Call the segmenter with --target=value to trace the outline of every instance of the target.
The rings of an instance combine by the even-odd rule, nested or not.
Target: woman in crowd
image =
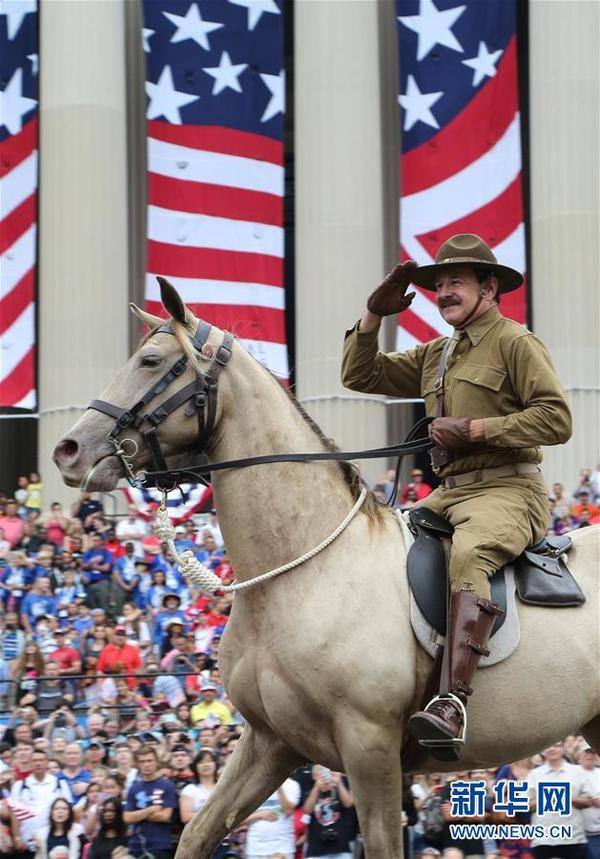
[[[82,637],[82,652],[85,657],[92,656],[98,659],[103,649],[110,641],[109,630],[106,624],[100,623],[90,629],[83,632]]]
[[[127,845],[126,827],[123,820],[122,805],[120,800],[111,796],[105,800],[99,808],[99,830],[93,841],[87,859],[111,859],[112,852],[115,848]]]
[[[529,839],[500,839],[498,843],[498,850],[501,856],[507,859],[533,859],[534,853]],[[496,783],[502,781],[527,782],[531,768],[530,759],[526,758],[499,768],[495,778]],[[529,824],[531,818],[529,813],[518,812],[510,817],[500,811],[494,811],[492,815],[493,824],[509,824],[524,825]]]
[[[12,670],[12,678],[17,684],[17,698],[22,706],[26,703],[30,703],[36,699],[36,691],[38,683],[37,678],[44,675],[44,658],[40,648],[35,642],[30,640],[26,642],[24,649],[13,665]],[[27,701],[23,700],[28,696],[30,696]]]
[[[143,612],[131,602],[125,602],[123,605],[123,613],[117,622],[125,626],[127,633],[127,641],[137,646],[143,659],[150,654],[152,647],[152,641],[148,625],[143,616]]]
[[[65,846],[69,852],[69,859],[80,859],[83,845],[85,839],[82,826],[75,821],[74,812],[71,804],[62,798],[56,798],[51,806],[49,816],[49,825],[43,828],[36,834],[35,839],[36,848],[35,859],[47,859],[54,847]]]
[[[181,820],[184,824],[191,820],[195,813],[205,804],[216,785],[217,779],[217,753],[211,748],[202,747],[192,763],[192,769],[194,776],[194,783],[183,788],[179,803]]]

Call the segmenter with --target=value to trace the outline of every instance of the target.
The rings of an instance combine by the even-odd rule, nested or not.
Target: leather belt
[[[539,466],[532,463],[516,463],[514,464],[506,465],[481,469],[449,477],[442,480],[442,487],[450,489],[477,483],[496,478],[516,476],[516,475],[537,473],[541,472]]]

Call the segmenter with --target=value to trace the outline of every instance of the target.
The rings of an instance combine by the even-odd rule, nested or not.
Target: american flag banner
[[[170,521],[175,525],[181,524],[196,514],[210,511],[213,506],[213,498],[212,487],[199,484],[183,484],[177,489],[167,494],[167,508]],[[162,491],[158,489],[139,489],[131,487],[122,489],[129,503],[135,504],[142,518],[153,521],[157,509],[161,502],[163,497]]]
[[[441,244],[457,233],[477,233],[491,246],[499,262],[525,273],[526,264],[516,23],[518,0],[396,0],[400,77],[401,136],[400,258],[412,258],[422,265],[432,262]],[[410,308],[400,316],[396,345],[400,351],[452,331],[441,318],[431,294],[415,286],[416,296]],[[502,297],[501,313],[521,323],[527,319],[525,286]]]
[[[146,309],[156,315],[162,315],[156,275],[167,276],[196,315],[234,333],[245,347],[284,382],[289,377],[285,337],[283,196],[284,192],[283,118],[285,107],[283,0],[143,0],[143,41],[146,60],[148,183]]]
[[[0,216],[1,220],[0,243],[0,406],[31,410],[36,408],[35,294],[38,164],[38,27],[37,0],[0,0]]]

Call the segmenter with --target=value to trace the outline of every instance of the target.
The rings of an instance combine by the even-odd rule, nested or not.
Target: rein
[[[219,375],[232,357],[233,336],[226,331],[207,373],[197,370],[195,380],[169,397],[151,412],[143,413],[143,409],[185,371],[189,357],[184,354],[171,367],[134,405],[126,409],[95,398],[88,407],[116,419],[107,438],[116,450],[107,456],[117,456],[121,459],[129,484],[137,488],[157,487],[162,490],[163,498],[156,516],[155,531],[162,541],[166,541],[173,556],[186,576],[210,593],[225,593],[238,591],[266,581],[298,566],[315,556],[333,542],[357,515],[367,495],[367,490],[363,488],[352,509],[332,533],[317,546],[293,561],[246,581],[225,586],[213,572],[199,561],[191,551],[185,551],[179,556],[174,542],[175,532],[169,520],[166,502],[168,492],[184,482],[207,482],[205,477],[216,471],[243,468],[270,463],[293,462],[338,461],[398,456],[393,491],[386,504],[392,505],[395,501],[399,480],[401,457],[428,449],[434,444],[429,437],[414,438],[418,431],[430,422],[432,418],[423,418],[414,425],[403,443],[362,451],[336,451],[263,455],[202,465],[186,469],[168,469],[158,438],[157,429],[166,418],[185,403],[192,401],[186,412],[187,416],[198,415],[198,453],[203,455],[215,424]],[[117,439],[129,426],[140,432],[150,451],[155,471],[134,473],[134,459],[138,451],[137,442],[132,438]],[[201,320],[195,334],[190,339],[195,349],[204,356],[212,357],[211,347],[206,345],[212,327]],[[85,476],[81,487],[85,490],[94,472],[106,456],[96,461]],[[170,324],[165,323],[151,333],[174,333]],[[150,426],[142,431],[145,424]]]
[[[185,371],[188,359],[186,355],[181,356],[163,376],[130,408],[126,409],[98,399],[93,400],[88,407],[114,418],[116,422],[108,435],[108,440],[116,449],[95,462],[85,476],[80,487],[85,491],[94,472],[103,460],[109,456],[117,456],[121,459],[129,484],[136,488],[157,488],[168,492],[184,482],[200,482],[208,485],[207,477],[212,472],[228,469],[236,469],[271,463],[290,462],[343,461],[373,458],[398,457],[393,491],[386,504],[394,504],[398,488],[401,457],[430,449],[433,443],[429,437],[413,438],[420,429],[430,423],[432,419],[427,417],[418,421],[411,430],[403,443],[362,451],[335,451],[289,454],[272,454],[201,465],[186,469],[168,469],[157,435],[157,429],[166,418],[186,402],[192,401],[185,413],[190,416],[196,413],[198,421],[197,454],[203,454],[212,432],[216,416],[218,382],[220,374],[232,357],[233,335],[226,331],[207,372],[197,371],[195,380],[182,388],[149,413],[143,414],[142,410]],[[139,431],[150,450],[154,467],[154,471],[134,473],[134,459],[139,449],[136,440],[129,438],[117,440],[121,433],[130,427]],[[206,345],[212,326],[200,319],[196,333],[189,338],[196,351],[206,355]],[[174,334],[170,323],[165,323],[153,331],[151,336],[158,333]],[[142,431],[143,424],[149,424],[150,428]]]

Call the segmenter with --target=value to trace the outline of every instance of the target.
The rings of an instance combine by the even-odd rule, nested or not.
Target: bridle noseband
[[[133,471],[133,459],[139,450],[135,439],[126,438],[119,442],[118,438],[123,431],[131,427],[140,432],[150,450],[155,471],[168,471],[157,434],[157,429],[164,420],[186,402],[191,401],[186,410],[188,416],[197,415],[198,425],[197,454],[203,453],[213,430],[216,416],[218,379],[231,357],[234,337],[226,331],[207,372],[197,371],[194,381],[180,389],[149,413],[142,414],[142,410],[157,396],[167,389],[185,370],[188,362],[187,355],[181,356],[161,378],[129,409],[124,409],[102,400],[94,399],[88,407],[114,418],[115,423],[107,437],[116,449],[110,456],[117,456],[121,459],[131,486],[139,487],[143,485],[141,481],[137,480]],[[194,335],[190,337],[192,345],[201,354],[209,336],[212,326],[201,320]],[[102,457],[91,467],[81,485],[84,491],[100,461],[107,457]],[[158,333],[174,334],[170,323],[165,323],[151,333],[150,337]],[[143,424],[148,424],[149,428],[142,432]],[[132,446],[129,453],[126,448],[128,444]]]

